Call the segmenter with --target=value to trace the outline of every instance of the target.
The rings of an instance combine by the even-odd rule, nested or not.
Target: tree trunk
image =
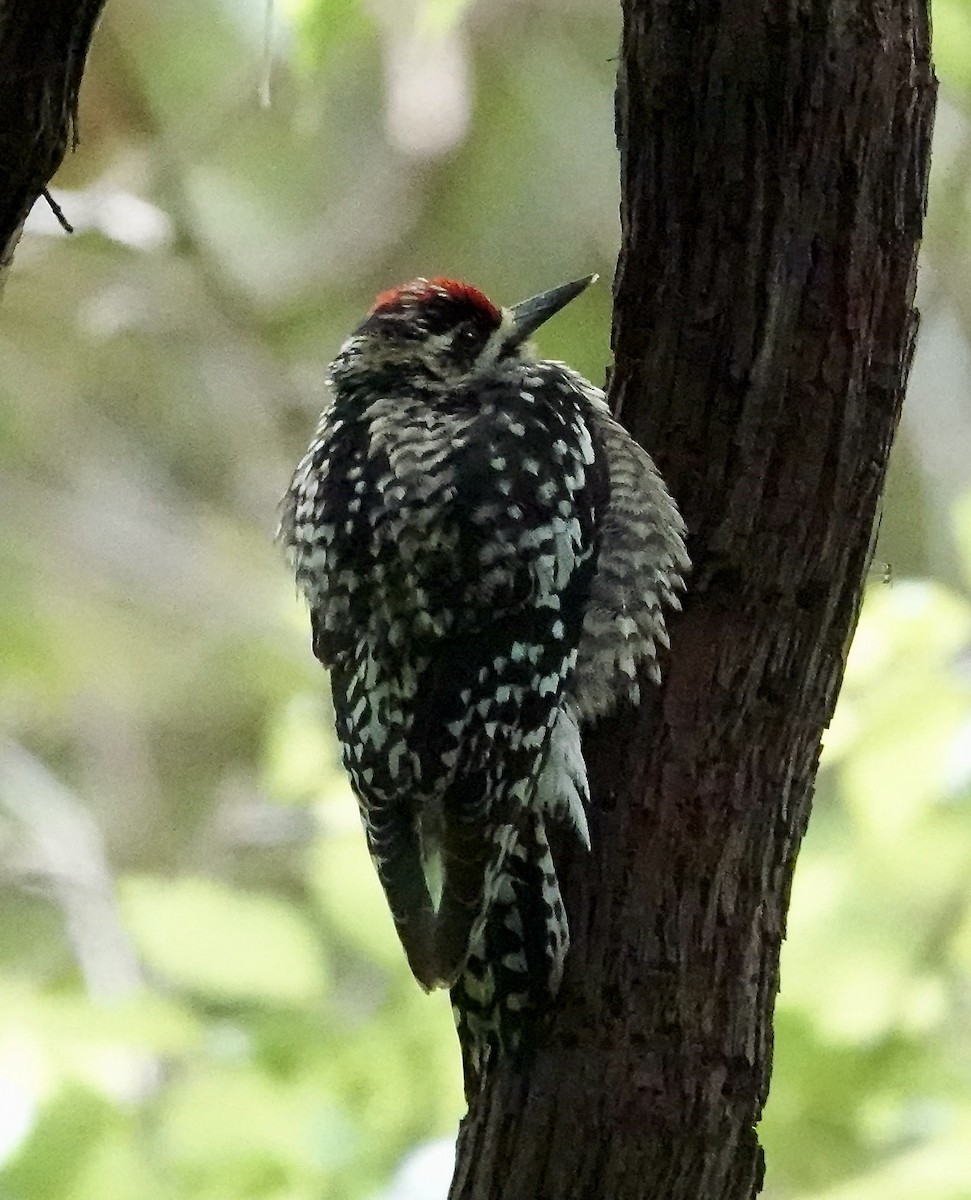
[[[105,0],[0,0],[0,288],[28,213],[62,161],[76,123],[77,98],[92,34]]]
[[[925,0],[626,0],[616,110],[622,165],[622,248],[615,288],[613,403],[635,435],[653,452],[687,518],[694,568],[684,615],[674,622],[664,687],[649,691],[641,709],[599,727],[585,739],[595,789],[589,857],[558,846],[574,942],[559,1003],[529,1071],[499,1068],[463,1125],[451,1197],[471,1200],[746,1200],[759,1192],[764,1162],[755,1131],[768,1090],[779,957],[794,862],[808,816],[822,732],[831,717],[860,600],[875,517],[914,345],[916,260],[924,208],[935,90]]]

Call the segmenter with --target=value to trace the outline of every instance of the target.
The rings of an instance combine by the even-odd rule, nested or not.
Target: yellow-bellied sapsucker
[[[657,646],[667,644],[662,607],[676,605],[687,560],[682,519],[647,453],[612,419],[602,392],[562,363],[534,358],[526,339],[589,284],[590,276],[507,308],[497,308],[480,291],[450,279],[421,279],[382,294],[330,366],[330,399],[285,498],[280,533],[311,614],[314,655],[329,668],[342,758],[359,801],[367,842],[412,971],[424,988],[450,987],[470,1096],[495,1051],[515,1051],[529,1041],[529,1027],[558,989],[569,944],[568,926],[546,833],[548,819],[569,824],[587,847],[587,781],[579,728],[625,699],[636,701],[638,668],[658,679]]]

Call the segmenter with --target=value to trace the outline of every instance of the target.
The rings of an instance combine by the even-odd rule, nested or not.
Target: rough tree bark
[[[0,0],[0,289],[27,215],[62,161],[74,131],[78,93],[92,34],[105,0]]]
[[[462,1127],[452,1200],[747,1200],[760,1190],[764,1163],[755,1130],[768,1089],[780,950],[793,867],[808,815],[822,732],[832,713],[858,608],[874,522],[913,349],[915,266],[924,208],[935,89],[925,0],[624,0],[624,34],[617,95],[623,245],[615,286],[613,402],[637,437],[654,453],[687,518],[695,567],[685,613],[674,623],[664,689],[650,693],[640,711],[598,728],[586,741],[594,780],[593,853],[569,858],[565,887],[574,940],[561,1001],[529,1072],[499,1071]]]

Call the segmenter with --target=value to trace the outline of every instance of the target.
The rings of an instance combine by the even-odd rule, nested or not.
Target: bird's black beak
[[[556,287],[518,303],[510,309],[513,321],[512,329],[506,343],[507,347],[515,347],[529,338],[539,327],[576,297],[598,278],[595,273],[579,279]]]

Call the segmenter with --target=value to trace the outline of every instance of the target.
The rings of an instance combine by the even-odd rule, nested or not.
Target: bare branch
[[[105,0],[50,0],[44,4],[31,0],[0,0],[0,283],[1,287],[27,215],[62,161],[69,143],[76,144],[77,105],[81,80],[92,35]]]

